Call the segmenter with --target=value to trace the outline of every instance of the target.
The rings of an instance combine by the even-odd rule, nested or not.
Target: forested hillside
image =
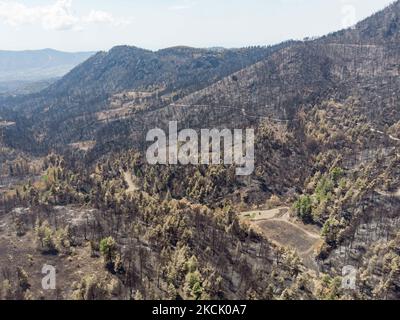
[[[349,29],[310,41],[288,42],[275,46],[212,50],[177,47],[154,52],[133,47],[117,47],[97,54],[37,95],[0,99],[0,192],[1,196],[0,231],[2,298],[125,299],[400,299],[400,186],[399,173],[400,151],[400,70],[399,31],[400,0],[389,7]],[[255,128],[255,171],[250,177],[235,176],[235,167],[226,165],[149,165],[145,158],[145,133],[156,127],[166,129],[169,121],[178,121],[179,129],[226,128]],[[50,295],[40,289],[38,271],[44,261],[59,268],[60,287]],[[355,290],[342,289],[342,270],[346,265],[357,269],[357,285]]]

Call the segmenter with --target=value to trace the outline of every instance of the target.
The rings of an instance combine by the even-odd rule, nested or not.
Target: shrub
[[[110,267],[114,265],[114,260],[116,256],[116,248],[117,250],[116,242],[113,237],[108,237],[101,240],[99,245],[101,254],[103,255],[106,266]]]
[[[299,218],[303,220],[303,222],[307,223],[311,223],[313,221],[312,214],[312,201],[310,196],[308,195],[303,195],[296,201],[294,205],[294,209]]]
[[[343,177],[344,176],[344,172],[343,169],[339,168],[340,167],[335,167],[330,171],[330,175],[333,181],[336,183],[340,180],[339,179]]]

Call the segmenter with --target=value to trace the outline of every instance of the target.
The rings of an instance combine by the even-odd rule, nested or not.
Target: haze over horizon
[[[306,37],[319,36],[339,30],[363,19],[389,5],[393,0],[332,0],[328,2],[321,0],[286,0],[272,1],[250,0],[245,2],[237,0],[230,1],[224,0],[215,1],[207,0],[200,1],[190,0],[165,1],[157,0],[145,4],[140,1],[117,0],[112,2],[101,0],[78,1],[74,0],[18,0],[6,1],[0,0],[0,36],[3,40],[0,50],[35,50],[47,48],[70,52],[107,50],[116,45],[132,45],[153,50],[180,45],[196,47],[241,47],[255,45],[269,45],[292,39],[298,40]]]

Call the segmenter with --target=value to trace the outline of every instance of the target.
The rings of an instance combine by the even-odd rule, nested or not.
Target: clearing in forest
[[[302,259],[304,264],[309,268],[318,272],[318,268],[315,262],[315,250],[321,245],[323,241],[317,228],[310,226],[304,224],[291,218],[289,208],[284,207],[267,210],[259,210],[243,212],[239,215],[241,219],[250,223],[263,233],[268,239],[280,246],[294,249]]]

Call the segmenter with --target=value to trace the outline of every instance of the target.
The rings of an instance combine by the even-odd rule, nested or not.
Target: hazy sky
[[[14,0],[0,0],[0,49],[9,50],[52,48],[69,51],[107,50],[115,45],[126,44],[152,49],[162,48],[177,45],[185,45],[199,47],[210,47],[214,46],[235,47],[272,44],[289,39],[301,39],[307,36],[316,36],[340,29],[364,18],[390,4],[394,0]]]

